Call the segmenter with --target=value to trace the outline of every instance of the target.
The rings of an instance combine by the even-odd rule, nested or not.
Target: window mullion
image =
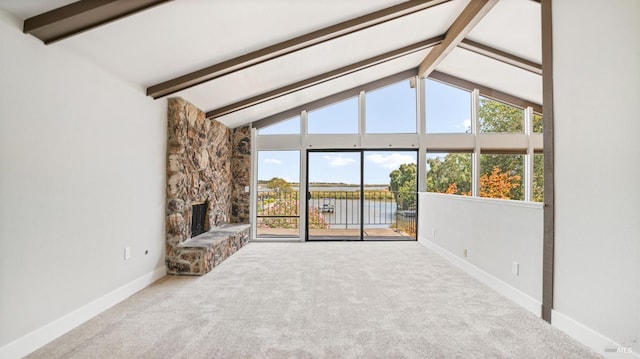
[[[364,90],[359,93],[358,109],[358,113],[359,135],[359,148],[365,143],[364,138],[366,131],[366,94]]]
[[[524,174],[525,178],[524,181],[525,188],[524,199],[526,201],[532,201],[533,195],[533,177],[534,173],[533,168],[533,159],[534,153],[533,142],[531,137],[533,132],[533,107],[527,107],[524,112],[525,130],[525,134],[527,135],[528,145],[527,152],[525,157],[524,170]]]
[[[474,137],[474,151],[472,157],[472,195],[479,198],[480,192],[480,158],[481,150],[478,139],[478,135],[480,131],[479,106],[479,99],[480,95],[478,89],[473,89],[471,100],[472,101],[471,112],[471,131]]]

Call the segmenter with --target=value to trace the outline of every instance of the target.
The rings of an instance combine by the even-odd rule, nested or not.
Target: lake
[[[330,224],[331,228],[358,228],[360,221],[360,199],[347,199],[321,198],[319,199],[313,199],[309,201],[309,206],[319,209],[327,208],[325,205],[333,206],[333,212],[322,212],[323,216],[326,222]],[[394,223],[397,209],[397,204],[393,199],[381,200],[365,200],[363,208],[364,220],[364,224],[370,227],[378,227],[385,228]]]

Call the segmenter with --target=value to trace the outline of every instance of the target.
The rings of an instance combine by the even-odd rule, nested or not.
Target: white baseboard
[[[474,265],[453,254],[445,249],[439,246],[431,241],[424,238],[419,238],[419,242],[426,246],[426,247],[440,255],[475,278],[487,285],[494,290],[523,307],[538,317],[541,317],[541,313],[542,303],[521,291]]]
[[[162,266],[124,285],[96,300],[81,307],[70,313],[65,315],[26,335],[11,342],[0,348],[0,358],[5,359],[21,358],[71,330],[148,286],[166,275],[166,267]]]
[[[551,322],[553,326],[566,333],[579,342],[589,347],[594,351],[608,358],[614,359],[615,358],[640,358],[640,348],[637,348],[625,347],[630,344],[620,343],[612,340],[579,322],[570,317],[555,310],[552,310]],[[613,352],[616,348],[620,352]],[[605,352],[605,348],[611,350]]]

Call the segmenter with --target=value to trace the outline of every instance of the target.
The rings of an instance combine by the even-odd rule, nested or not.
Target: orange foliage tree
[[[512,189],[518,187],[521,177],[518,175],[511,175],[507,172],[501,172],[500,167],[494,167],[491,174],[484,174],[480,179],[480,196],[483,197],[503,199],[510,199],[510,193]]]
[[[457,184],[458,183],[454,182],[450,184],[449,184],[448,188],[443,192],[439,192],[439,193],[452,194],[458,194],[458,189]],[[459,194],[463,196],[471,196],[471,191],[465,192],[464,191],[459,193]]]

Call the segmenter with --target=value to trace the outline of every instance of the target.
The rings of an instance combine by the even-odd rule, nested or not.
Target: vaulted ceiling
[[[141,89],[141,94],[160,99],[170,96],[183,97],[229,127],[244,125],[307,103],[410,69],[417,69],[419,74],[462,79],[494,91],[518,97],[536,104],[542,104],[541,38],[540,3],[532,0],[326,0],[320,1],[274,0],[110,0],[73,2],[66,0],[0,0],[0,6],[24,21],[25,36],[36,36],[49,46],[62,48],[79,55]]]

